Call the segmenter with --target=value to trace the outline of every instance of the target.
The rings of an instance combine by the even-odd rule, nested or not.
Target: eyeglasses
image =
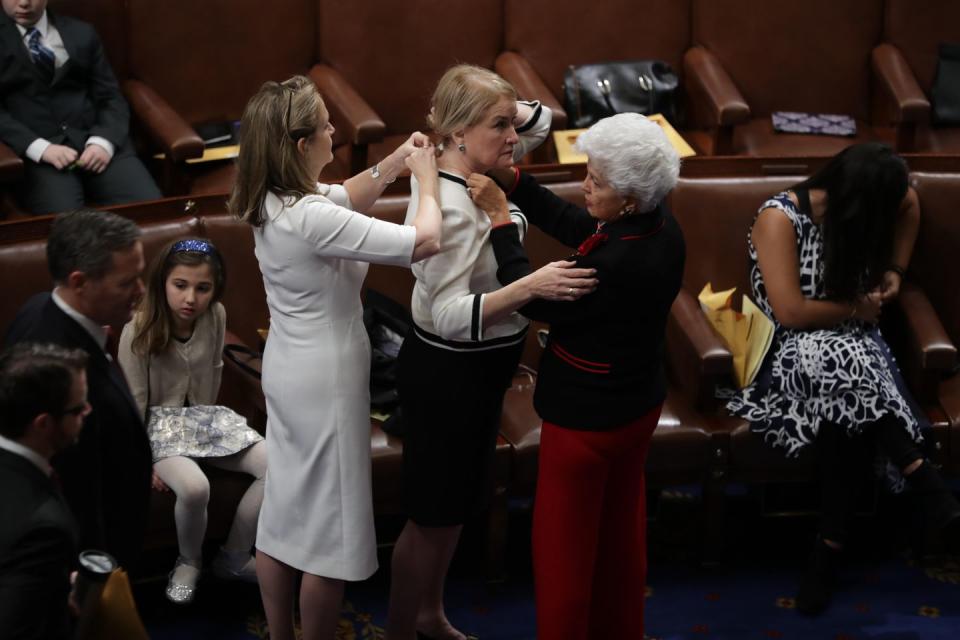
[[[76,417],[83,417],[90,413],[92,408],[88,401],[84,401],[83,403],[66,408],[59,412],[61,417],[68,415]]]

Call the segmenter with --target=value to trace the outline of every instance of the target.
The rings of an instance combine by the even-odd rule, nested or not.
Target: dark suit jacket
[[[76,526],[67,506],[51,479],[25,457],[0,449],[0,637],[22,640],[67,638],[68,629],[67,597],[69,590],[69,572],[75,564],[77,549]]]
[[[48,19],[58,30],[69,55],[69,61],[58,69],[51,84],[44,83],[25,46],[15,23],[4,13],[0,12],[0,140],[12,148],[18,155],[23,156],[28,146],[38,138],[44,138],[55,144],[68,145],[81,152],[89,135],[100,136],[111,142],[119,150],[126,142],[128,134],[129,110],[104,52],[100,39],[91,25],[65,16],[56,16],[48,9]]]
[[[650,213],[626,216],[605,224],[598,233],[596,220],[585,210],[562,199],[524,173],[510,198],[533,224],[571,248],[581,248],[575,260],[580,267],[597,269],[598,289],[574,302],[552,302],[538,299],[519,310],[525,317],[550,323],[550,337],[540,363],[533,404],[542,418],[560,426],[588,430],[600,430],[618,427],[644,415],[665,399],[666,385],[663,363],[665,325],[673,302],[680,289],[685,259],[685,244],[679,225],[662,204]],[[495,227],[489,236],[498,262],[498,280],[505,285],[532,271],[520,241],[516,224]]]
[[[6,338],[7,345],[25,341],[48,342],[83,350],[89,354],[87,372],[88,398],[93,410],[86,419],[77,444],[57,455],[52,461],[59,474],[64,495],[79,523],[82,546],[109,551],[128,571],[134,568],[142,543],[149,503],[152,456],[143,421],[118,364],[111,363],[87,331],[58,307],[48,292],[32,297],[20,311],[11,325]]]

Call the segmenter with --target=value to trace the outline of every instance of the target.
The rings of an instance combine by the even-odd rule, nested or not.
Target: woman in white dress
[[[257,574],[272,639],[294,640],[293,609],[297,573],[303,573],[299,596],[303,638],[334,638],[345,582],[367,579],[377,568],[371,489],[369,398],[370,345],[362,321],[360,290],[369,262],[405,266],[438,252],[441,226],[434,150],[425,136],[417,132],[379,164],[338,185],[317,184],[317,176],[332,159],[332,126],[320,95],[309,78],[297,76],[282,83],[267,82],[247,104],[242,121],[238,179],[229,204],[232,213],[252,226],[271,319],[263,365],[263,386],[267,407],[267,478],[257,537]],[[406,166],[419,180],[419,207],[410,226],[398,225],[361,215]]]

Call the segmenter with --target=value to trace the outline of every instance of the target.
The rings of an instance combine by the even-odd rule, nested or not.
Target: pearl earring
[[[459,143],[457,148],[461,153],[465,153],[466,149],[465,145],[462,141],[461,143]]]

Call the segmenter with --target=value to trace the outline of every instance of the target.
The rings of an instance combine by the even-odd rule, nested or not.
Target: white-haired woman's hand
[[[563,260],[549,263],[536,271],[526,276],[528,289],[534,297],[555,301],[574,301],[595,290],[598,282],[595,269],[577,267],[575,262]]]
[[[468,193],[475,205],[489,216],[494,226],[510,222],[510,216],[506,196],[500,187],[495,181],[483,174],[473,173],[467,179]]]

